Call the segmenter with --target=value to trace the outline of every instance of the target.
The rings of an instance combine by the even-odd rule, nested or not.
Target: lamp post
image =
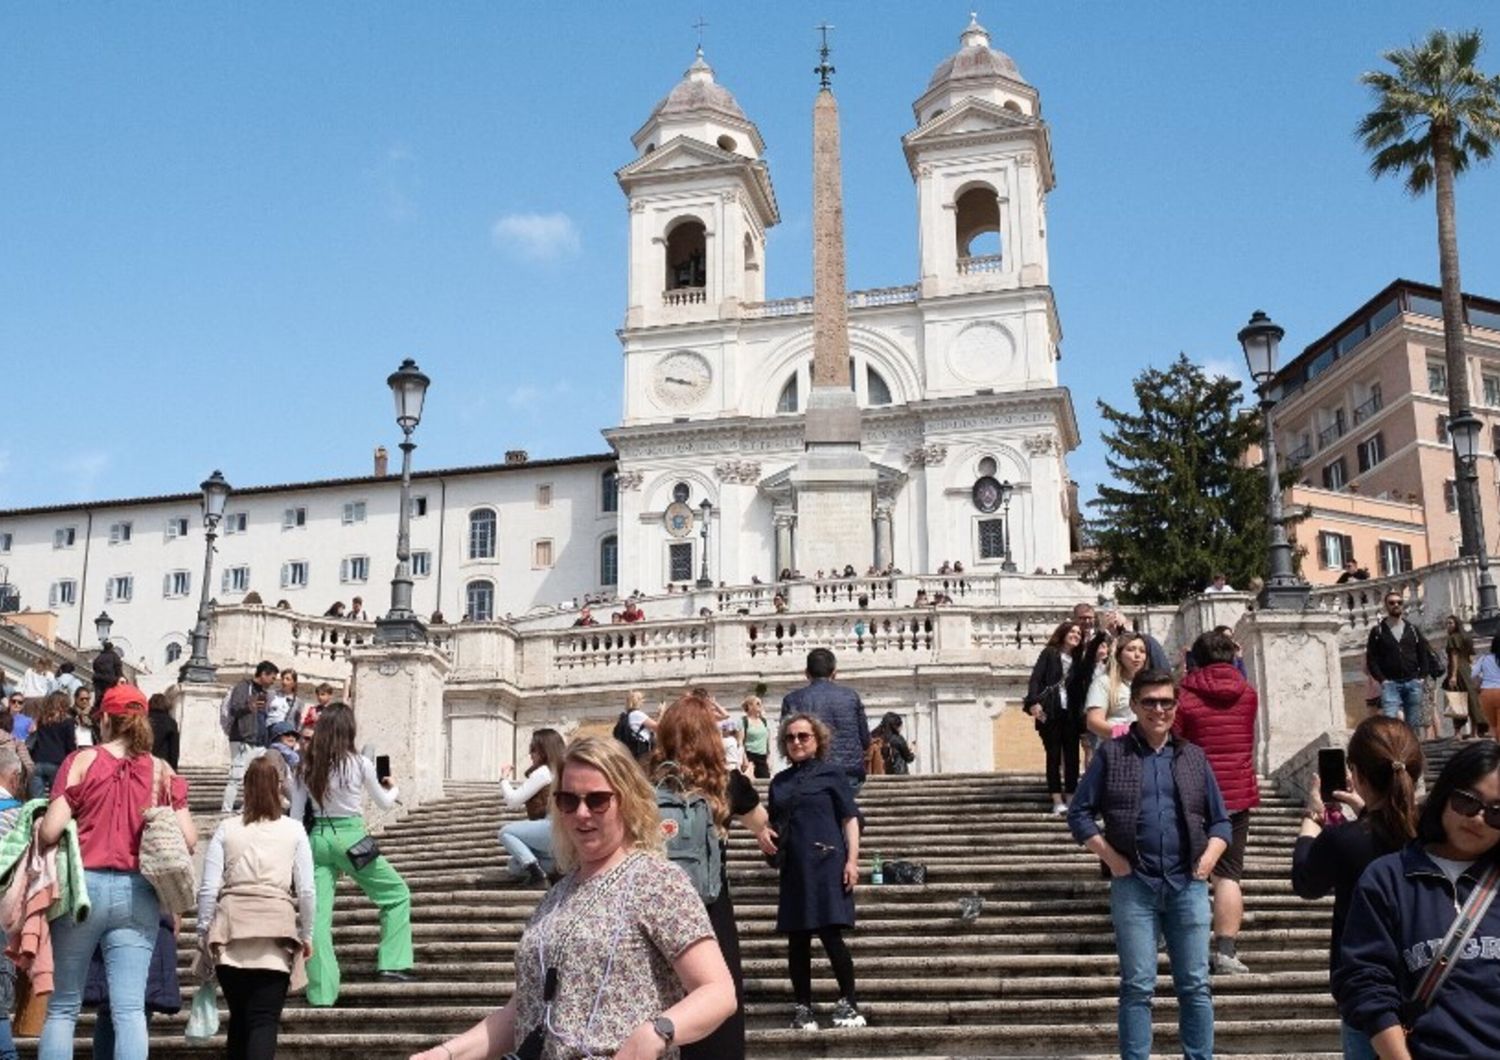
[[[203,521],[205,530],[205,558],[197,620],[192,635],[192,651],[189,659],[179,672],[179,679],[181,683],[206,684],[215,681],[216,669],[208,657],[210,592],[214,545],[218,526],[223,516],[231,488],[220,472],[216,470],[201,484]]]
[[[387,380],[395,401],[397,423],[403,432],[403,441],[400,446],[403,454],[397,548],[397,563],[391,585],[391,605],[386,617],[377,620],[374,641],[378,644],[419,643],[426,640],[425,626],[412,608],[413,583],[410,566],[410,501],[411,455],[416,446],[411,437],[420,420],[426,392],[431,380],[419,370],[413,359],[407,358]]]
[[[712,588],[712,582],[709,575],[708,558],[708,546],[709,524],[712,508],[710,500],[705,497],[700,503],[700,513],[701,559],[700,574],[695,584],[698,589]]]
[[[1009,508],[1014,492],[1014,485],[1007,480],[999,483],[999,495],[1004,533],[1004,553],[1001,568],[1002,572],[1015,572],[1017,568],[1012,558],[1011,541],[1011,529],[1008,517]]]
[[[106,611],[101,611],[94,621],[96,636],[101,647],[109,641],[113,625],[113,621]]]
[[[1479,440],[1484,424],[1468,409],[1464,409],[1449,421],[1448,430],[1455,455],[1472,495],[1477,496]],[[1500,626],[1500,604],[1497,600],[1496,586],[1491,576],[1481,510],[1475,522],[1478,575],[1479,610],[1473,629],[1482,635],[1493,635]]]
[[[1270,535],[1268,571],[1264,586],[1258,598],[1261,606],[1267,609],[1296,610],[1306,607],[1311,587],[1295,573],[1284,521],[1272,414],[1275,402],[1271,395],[1271,384],[1275,374],[1279,344],[1285,330],[1274,323],[1263,311],[1257,310],[1237,337],[1243,349],[1250,375],[1255,382],[1264,429],[1263,445],[1268,494],[1268,518]]]

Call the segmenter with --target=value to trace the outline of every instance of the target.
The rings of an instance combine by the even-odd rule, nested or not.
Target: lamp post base
[[[216,681],[217,669],[214,665],[206,660],[198,661],[191,659],[179,669],[179,682],[185,684],[211,684]]]
[[[413,614],[408,616],[399,616],[395,615],[376,619],[373,641],[376,644],[401,644],[424,643],[428,640],[426,627],[420,618]]]
[[[1311,588],[1310,583],[1294,581],[1283,583],[1268,583],[1261,591],[1257,598],[1260,607],[1267,610],[1304,610],[1308,604]]]

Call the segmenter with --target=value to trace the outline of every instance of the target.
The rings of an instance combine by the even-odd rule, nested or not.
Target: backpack
[[[664,778],[655,789],[656,801],[661,820],[661,830],[668,858],[686,873],[701,899],[708,905],[720,896],[723,879],[723,851],[709,802],[699,794],[684,791],[680,780],[675,773]],[[675,770],[675,763],[663,763],[669,768]]]
[[[883,775],[887,773],[886,743],[883,738],[873,735],[865,754],[865,770],[867,775]]]
[[[233,686],[221,702],[219,710],[219,721],[222,732],[226,738],[234,739],[234,720],[231,713],[231,702],[234,691]]]
[[[622,711],[613,729],[613,737],[623,744],[635,758],[640,758],[650,753],[652,746],[652,736],[644,728],[637,730],[631,727],[629,718],[631,711]]]

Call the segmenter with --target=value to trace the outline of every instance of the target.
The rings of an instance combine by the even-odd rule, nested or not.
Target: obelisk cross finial
[[[700,14],[699,18],[692,24],[697,31],[697,51],[701,55],[703,48],[704,34],[704,30],[710,23]]]
[[[831,87],[831,75],[835,72],[835,68],[828,61],[830,54],[830,49],[828,43],[828,32],[836,27],[823,22],[816,28],[820,31],[822,38],[820,53],[821,64],[813,70],[820,76],[820,87],[827,89]]]

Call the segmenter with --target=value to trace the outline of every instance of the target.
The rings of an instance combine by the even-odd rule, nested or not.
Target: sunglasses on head
[[[1449,800],[1449,807],[1463,817],[1473,817],[1482,813],[1485,824],[1491,828],[1500,830],[1500,802],[1486,804],[1476,795],[1471,792],[1459,789],[1453,792]]]
[[[562,813],[570,815],[577,812],[581,804],[586,805],[591,814],[601,814],[608,810],[617,793],[609,790],[592,791],[581,795],[577,793],[558,790],[553,796],[555,804]]]
[[[1164,712],[1174,709],[1178,700],[1174,697],[1148,697],[1137,700],[1137,705],[1146,710]]]
[[[814,742],[817,736],[811,732],[789,732],[786,736],[787,743],[795,743]]]

